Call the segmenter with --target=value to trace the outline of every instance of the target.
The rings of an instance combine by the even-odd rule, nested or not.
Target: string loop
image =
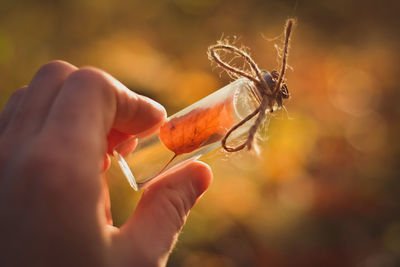
[[[215,45],[209,47],[208,52],[210,60],[215,62],[229,74],[236,77],[244,77],[251,81],[257,90],[261,97],[260,105],[250,114],[230,129],[221,141],[223,149],[229,152],[234,152],[239,151],[247,147],[248,151],[252,148],[256,132],[266,116],[267,112],[272,112],[275,105],[279,107],[283,107],[283,100],[289,98],[289,92],[284,81],[284,77],[287,66],[287,60],[290,37],[294,23],[294,19],[288,19],[285,26],[285,37],[281,67],[281,69],[279,73],[275,70],[270,73],[264,74],[247,52],[232,45],[220,41]],[[250,120],[257,115],[257,117],[254,123],[251,127],[246,141],[238,146],[234,147],[227,146],[227,139],[233,132]],[[223,60],[221,58],[217,51],[226,51],[232,53],[237,56],[243,58],[245,62],[249,65],[250,71],[238,68]]]

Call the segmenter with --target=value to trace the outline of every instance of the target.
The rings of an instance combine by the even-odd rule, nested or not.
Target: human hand
[[[29,85],[16,91],[10,99],[0,117],[0,266],[156,266],[165,265],[170,251],[189,211],[211,182],[211,171],[205,164],[194,162],[172,172],[145,189],[135,212],[120,229],[111,226],[106,204],[108,196],[104,197],[104,185],[100,177],[102,170],[107,167],[109,160],[105,155],[111,144],[115,145],[130,135],[145,135],[157,131],[165,117],[165,111],[160,105],[149,99],[131,92],[115,79],[100,70],[92,68],[77,68],[65,62],[55,61],[45,65],[38,71]]]

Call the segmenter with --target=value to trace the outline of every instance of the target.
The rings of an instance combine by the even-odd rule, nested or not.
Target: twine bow
[[[221,141],[223,148],[228,152],[232,152],[239,151],[247,147],[248,151],[252,148],[256,132],[266,116],[267,111],[273,112],[274,106],[283,107],[283,100],[289,98],[289,93],[286,85],[284,81],[284,77],[287,66],[287,59],[290,36],[294,23],[294,19],[290,19],[286,21],[285,30],[285,38],[283,50],[281,71],[279,73],[275,70],[270,73],[266,73],[260,70],[257,65],[247,52],[232,45],[220,41],[215,45],[209,47],[208,52],[209,58],[230,74],[236,77],[244,77],[251,81],[257,89],[261,97],[261,103],[254,111],[230,129]],[[233,147],[229,147],[226,143],[229,136],[237,129],[250,120],[257,115],[258,115],[254,123],[251,127],[246,141],[240,145]],[[222,60],[217,51],[224,50],[243,58],[244,60],[250,67],[251,72],[238,68]]]

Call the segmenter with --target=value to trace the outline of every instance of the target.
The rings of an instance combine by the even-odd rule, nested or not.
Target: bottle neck
[[[276,83],[273,76],[270,72],[265,71],[263,75],[263,78],[266,82],[268,86],[271,91],[275,88],[276,84]],[[262,94],[255,84],[251,82],[251,91],[254,97],[260,105],[263,97]]]

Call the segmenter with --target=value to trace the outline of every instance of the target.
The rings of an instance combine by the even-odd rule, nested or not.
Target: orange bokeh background
[[[212,166],[215,177],[212,186],[192,212],[169,262],[171,266],[400,266],[400,217],[399,134],[398,117],[400,113],[399,68],[399,5],[395,1],[378,4],[374,1],[294,1],[161,0],[155,1],[100,0],[66,1],[3,1],[0,11],[0,105],[4,106],[12,92],[28,82],[40,66],[52,59],[62,59],[79,66],[91,65],[104,69],[133,90],[150,97],[165,105],[169,116],[230,82],[229,78],[211,66],[206,56],[207,47],[223,36],[240,36],[239,42],[250,47],[253,57],[262,69],[275,69],[279,63],[274,44],[280,45],[283,26],[287,17],[296,17],[298,22],[292,38],[289,61],[291,67],[286,76],[291,98],[285,105],[289,113],[278,113],[269,125],[268,139],[261,143],[261,157],[245,152],[228,154],[218,151],[204,157],[204,161]],[[107,176],[110,187],[113,216],[116,225],[122,225],[133,210],[141,193],[133,192],[114,163]]]

